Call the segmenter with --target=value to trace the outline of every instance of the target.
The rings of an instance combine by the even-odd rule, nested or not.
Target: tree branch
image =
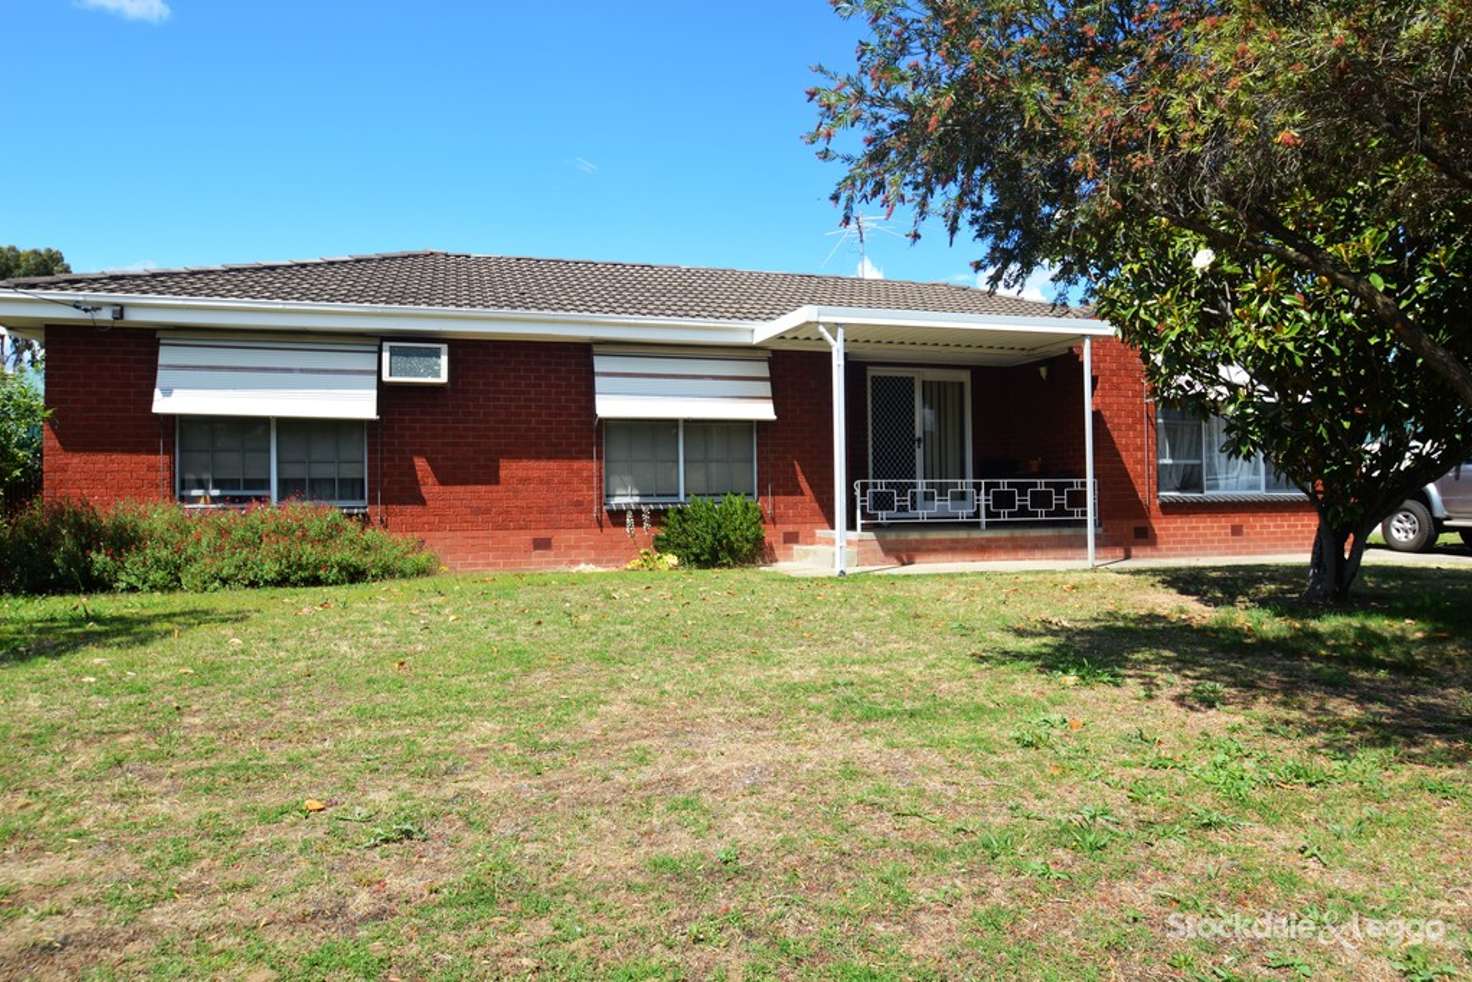
[[[1208,224],[1157,210],[1158,215],[1176,226],[1199,234],[1209,242],[1228,250],[1244,248],[1276,258],[1290,265],[1316,273],[1360,299],[1376,319],[1390,329],[1405,346],[1425,361],[1432,371],[1442,378],[1465,405],[1472,409],[1472,372],[1449,350],[1433,341],[1395,301],[1364,278],[1346,269],[1324,250],[1292,230],[1270,213],[1256,207],[1245,209],[1244,215],[1249,225],[1279,241],[1231,236]]]
[[[1398,119],[1383,111],[1377,111],[1372,108],[1370,112],[1392,136],[1404,144],[1407,148],[1423,157],[1445,176],[1465,189],[1472,190],[1472,174],[1462,167],[1439,147],[1434,144],[1421,126],[1414,132]]]

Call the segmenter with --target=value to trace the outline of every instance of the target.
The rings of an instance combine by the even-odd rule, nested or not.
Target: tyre
[[[1468,547],[1472,547],[1472,530],[1467,529],[1459,530],[1459,535],[1463,544]]]
[[[1387,545],[1394,550],[1404,552],[1419,552],[1428,548],[1436,539],[1435,522],[1428,508],[1419,501],[1407,500],[1382,523],[1381,530]]]

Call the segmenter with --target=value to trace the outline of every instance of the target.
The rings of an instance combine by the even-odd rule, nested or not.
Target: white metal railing
[[[854,481],[856,501],[856,531],[862,531],[865,524],[944,522],[977,522],[982,529],[992,524],[1031,522],[1088,522],[1087,481],[1083,478],[1006,478],[1002,479],[877,479]],[[1097,503],[1097,481],[1092,489]]]

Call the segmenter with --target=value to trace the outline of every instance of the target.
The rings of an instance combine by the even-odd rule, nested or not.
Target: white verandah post
[[[1087,528],[1086,532],[1088,568],[1093,569],[1096,564],[1096,514],[1092,398],[1092,363],[1091,338],[1086,335],[1083,339],[1082,357],[1083,377],[1083,398]]]
[[[831,347],[834,493],[834,569],[837,576],[846,576],[847,491],[846,482],[845,354],[845,329],[839,324],[832,334],[820,323],[817,328]]]

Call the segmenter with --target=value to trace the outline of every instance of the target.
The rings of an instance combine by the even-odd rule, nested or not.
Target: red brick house
[[[416,252],[306,261],[0,282],[0,325],[46,342],[45,498],[176,500],[195,508],[310,497],[362,512],[389,530],[425,539],[450,565],[465,568],[618,565],[646,543],[660,510],[697,495],[734,491],[756,497],[766,518],[771,559],[833,563],[835,539],[849,563],[871,564],[966,558],[1069,558],[1307,551],[1315,530],[1312,508],[1260,461],[1236,461],[1217,451],[1216,423],[1155,412],[1135,354],[1087,313],[949,285],[729,270]]]

